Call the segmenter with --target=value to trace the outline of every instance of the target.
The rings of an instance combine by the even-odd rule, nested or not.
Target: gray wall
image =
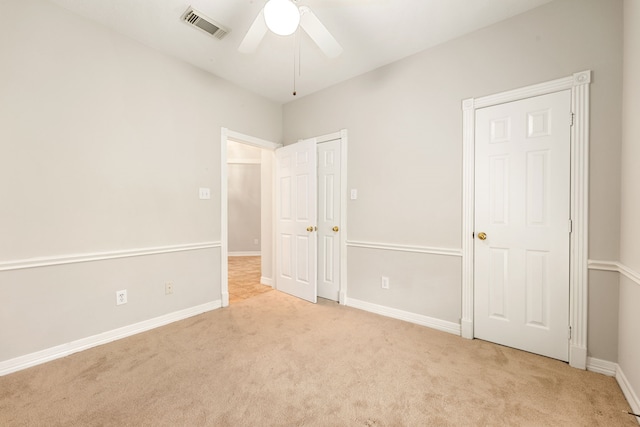
[[[358,188],[359,199],[348,204],[349,240],[431,248],[461,249],[462,152],[462,120],[461,101],[566,76],[587,69],[593,70],[591,121],[590,258],[616,260],[619,252],[620,204],[621,73],[622,69],[622,2],[607,0],[558,0],[544,6],[295,101],[284,105],[285,143],[346,128],[349,132],[348,188]],[[458,323],[461,310],[460,257],[376,250],[348,247],[348,297]],[[608,297],[590,301],[589,326],[597,335],[589,334],[588,355],[612,361],[617,358],[617,326],[617,275],[596,273],[590,276],[590,291]],[[391,290],[380,291],[381,274],[391,277]]]
[[[635,281],[621,274],[620,281],[619,345],[619,364],[636,395],[640,397],[640,336],[639,332],[640,320],[640,170],[640,121],[640,101],[637,96],[640,92],[640,83],[638,79],[640,75],[640,2],[633,0],[625,0],[624,5],[624,79],[622,159],[622,186],[621,239],[620,260],[623,265],[635,272]],[[640,411],[640,402],[635,401],[634,412]]]
[[[3,303],[0,318],[0,362],[9,359],[185,309],[220,300],[220,127],[275,141],[281,141],[281,107],[189,65],[163,55],[43,0],[0,1],[0,152],[0,299]],[[206,249],[119,258],[114,255],[203,243],[210,244]],[[40,261],[66,261],[94,254],[105,256],[105,260],[11,270]],[[115,291],[127,288],[129,304],[115,307]],[[210,187],[211,200],[198,200],[198,187]],[[165,296],[164,286],[170,280],[174,285],[174,295]],[[29,26],[16,17],[28,17]]]
[[[0,297],[4,302],[0,322],[12,328],[0,328],[0,362],[65,343],[220,299],[220,196],[220,127],[279,142],[284,122],[285,142],[349,129],[349,187],[359,189],[359,200],[348,202],[349,240],[450,249],[461,247],[461,100],[566,76],[585,69],[592,69],[590,259],[620,261],[628,268],[640,272],[638,168],[640,132],[638,94],[640,8],[636,0],[625,0],[624,104],[622,97],[622,0],[558,0],[520,16],[434,48],[281,107],[41,0],[0,1],[0,94],[0,196]],[[349,297],[456,323],[460,315],[460,258],[349,247]],[[624,275],[594,270],[590,273],[589,356],[619,363],[633,388],[640,391],[640,349],[637,338],[640,285]],[[175,246],[211,242],[213,248],[29,268],[13,268],[45,261]],[[114,291],[127,288],[130,303],[116,308]],[[197,200],[197,187],[211,187],[211,200]],[[391,290],[380,291],[379,275],[391,278]],[[174,282],[174,295],[164,296],[164,282]],[[14,16],[30,16],[30,26],[19,25]]]
[[[262,154],[261,149],[229,140],[227,153],[228,163],[228,250],[230,255],[241,253],[260,253],[261,225],[261,160]]]

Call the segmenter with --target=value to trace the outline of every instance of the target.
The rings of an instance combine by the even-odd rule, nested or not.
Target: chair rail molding
[[[161,246],[112,251],[97,252],[77,254],[58,255],[54,256],[32,258],[17,260],[0,262],[0,272],[5,271],[70,264],[77,263],[125,258],[188,251],[209,249],[221,247],[220,242],[213,242],[206,242]]]
[[[462,101],[463,121],[463,200],[462,249],[462,303],[461,336],[472,339],[474,335],[473,323],[474,319],[474,284],[473,267],[474,254],[473,235],[474,231],[475,139],[475,113],[476,109],[571,89],[571,108],[574,115],[573,125],[571,129],[571,184],[570,201],[573,230],[570,239],[570,324],[572,333],[569,344],[569,362],[571,366],[584,370],[587,365],[588,240],[589,140],[589,103],[591,71],[587,70],[563,78],[479,98],[470,98]]]
[[[638,272],[618,261],[592,260],[590,259],[588,262],[588,267],[590,270],[609,271],[616,272],[623,275],[635,283],[635,284],[640,285],[640,272]]]
[[[352,247],[383,250],[403,252],[409,252],[427,254],[462,257],[462,250],[454,248],[447,248],[431,247],[399,244],[376,242],[368,242],[348,240],[346,244],[348,247]]]

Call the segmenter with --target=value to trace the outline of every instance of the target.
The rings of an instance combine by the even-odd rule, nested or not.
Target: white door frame
[[[570,208],[573,229],[570,237],[569,312],[571,333],[569,343],[569,362],[571,366],[581,369],[586,369],[587,352],[588,250],[589,142],[589,91],[591,79],[591,70],[586,70],[567,77],[484,97],[464,99],[462,103],[463,115],[463,196],[462,247],[462,304],[461,333],[462,337],[472,339],[474,335],[474,279],[473,275],[474,261],[474,240],[475,194],[475,109],[482,108],[569,89],[571,89],[571,110],[573,114],[573,125],[571,129],[571,173]]]
[[[220,261],[221,275],[221,293],[222,307],[227,307],[229,303],[228,276],[228,192],[227,141],[230,140],[275,152],[275,150],[283,145],[233,131],[223,127],[221,128],[220,161],[221,178],[220,183],[221,231],[221,257]],[[275,245],[275,229],[272,229],[272,276],[275,272],[275,250],[273,246]],[[273,176],[272,178],[271,187],[273,187]],[[272,218],[275,214],[272,211]]]

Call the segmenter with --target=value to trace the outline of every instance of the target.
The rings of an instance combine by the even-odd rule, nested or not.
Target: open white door
[[[276,220],[277,224],[276,239],[276,289],[314,303],[317,302],[317,150],[315,139],[308,139],[276,150]]]

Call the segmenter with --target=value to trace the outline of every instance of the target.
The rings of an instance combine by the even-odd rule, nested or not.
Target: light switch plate
[[[199,199],[210,199],[210,189],[208,188],[199,188]]]
[[[353,200],[357,200],[358,194],[358,190],[356,189],[351,189],[350,195],[350,199]]]

